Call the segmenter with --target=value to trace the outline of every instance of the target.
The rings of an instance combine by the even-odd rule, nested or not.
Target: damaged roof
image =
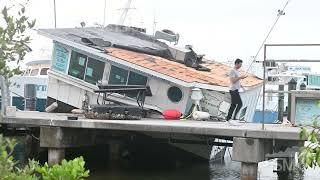
[[[171,54],[168,48],[168,45],[151,37],[151,36],[139,32],[124,26],[116,25],[109,25],[104,28],[93,27],[79,28],[72,28],[50,29],[40,29],[39,32],[47,37],[48,35],[57,37],[87,46],[97,49],[102,50],[106,47],[111,47],[109,46],[125,48],[126,47],[131,47],[129,48],[136,51],[147,52],[151,52],[155,55],[167,58],[172,58]]]
[[[183,64],[165,59],[164,58],[131,51],[115,48],[108,48],[107,53],[112,56],[126,61],[133,64],[146,68],[151,70],[180,80],[189,83],[199,83],[217,86],[229,87],[229,79],[228,74],[232,67],[216,62],[207,62],[202,65],[212,70],[209,72],[203,71],[199,71],[195,69],[188,67]],[[242,80],[242,86],[246,87],[250,87],[258,85],[262,83],[262,80],[251,74],[249,74],[248,78]]]
[[[171,53],[168,49],[168,45],[153,38],[147,35],[136,31],[125,29],[121,29],[121,26],[111,27],[113,26],[105,28],[98,28],[94,27],[86,28],[75,28],[53,29],[43,29],[39,30],[39,33],[56,41],[62,41],[68,45],[72,44],[79,47],[79,45],[88,51],[88,47],[94,49],[98,49],[100,53],[106,54],[122,60],[130,64],[133,64],[146,69],[151,70],[151,72],[158,73],[174,79],[182,81],[191,85],[195,83],[203,85],[209,85],[217,87],[223,87],[224,91],[228,91],[229,81],[228,73],[231,69],[231,67],[218,62],[208,61],[204,63],[201,63],[201,65],[210,69],[210,72],[204,71],[199,71],[193,68],[187,66],[181,63],[170,60]],[[250,73],[248,78],[242,80],[242,85],[245,87],[255,87],[262,83],[262,80]],[[129,49],[125,49],[125,47],[130,47]]]

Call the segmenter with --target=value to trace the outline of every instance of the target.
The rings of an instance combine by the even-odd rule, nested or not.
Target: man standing
[[[241,68],[243,61],[240,59],[236,59],[235,62],[234,68],[230,71],[229,75],[230,81],[230,90],[229,90],[231,97],[231,105],[229,109],[228,116],[227,114],[226,120],[232,125],[238,125],[239,121],[237,120],[236,119],[238,113],[242,106],[242,102],[241,98],[239,94],[239,90],[241,87],[240,80],[245,78],[248,76],[240,76],[240,74],[238,70]]]

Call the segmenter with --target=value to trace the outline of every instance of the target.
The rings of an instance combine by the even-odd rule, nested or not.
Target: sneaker
[[[234,126],[240,126],[244,124],[242,123],[238,120],[230,120],[228,121],[227,121],[229,125]]]
[[[247,122],[243,119],[233,119],[231,120],[235,120],[239,122],[240,123],[245,123]]]

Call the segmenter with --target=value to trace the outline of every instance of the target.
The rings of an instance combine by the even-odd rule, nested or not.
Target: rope
[[[192,116],[194,112],[198,109],[197,105],[194,105],[194,103],[191,111],[190,114],[184,117],[180,118],[180,120],[186,120]]]
[[[249,70],[251,69],[252,65],[256,60],[256,59],[265,43],[273,30],[275,27],[277,23],[282,15],[285,15],[284,10],[285,12],[286,7],[287,7],[291,0],[287,0],[287,1],[283,8],[281,9],[283,10],[278,10],[277,18],[276,19],[269,31],[267,35],[263,41],[256,54],[254,57],[254,58],[247,70],[245,74],[247,75]]]

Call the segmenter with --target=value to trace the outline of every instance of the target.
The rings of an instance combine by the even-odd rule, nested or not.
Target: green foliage
[[[43,179],[46,180],[57,180],[55,179],[64,180],[80,180],[85,178],[89,176],[89,170],[85,170],[85,166],[84,168],[85,163],[82,157],[78,157],[80,158],[75,158],[74,160],[70,161],[63,160],[61,164],[62,165],[55,165],[51,167],[49,167],[47,163],[42,167],[37,168],[37,171],[41,174]]]
[[[21,3],[18,5],[10,7],[5,6],[1,11],[0,28],[0,75],[4,76],[7,79],[11,77],[16,74],[20,74],[21,73],[19,65],[19,62],[23,60],[25,56],[29,49],[30,48],[26,45],[30,43],[30,36],[28,36],[26,30],[34,28],[36,20],[30,20],[25,14],[25,6],[28,1],[24,2],[26,3]],[[8,66],[7,62],[12,62],[10,61],[15,61],[18,66],[12,69]]]
[[[46,162],[44,166],[40,166],[38,162],[30,159],[28,164],[22,168],[17,168],[17,161],[15,161],[12,155],[16,142],[14,139],[5,138],[0,133],[0,180],[36,180],[40,179],[47,180],[81,180],[89,176],[89,170],[85,170],[85,162],[82,157],[76,158],[70,161],[63,160],[60,165],[55,165],[50,167]]]
[[[303,166],[307,168],[311,167],[316,167],[316,166],[320,167],[320,151],[319,136],[319,132],[320,130],[316,120],[315,120],[313,124],[312,129],[309,129],[309,130],[306,128],[305,127],[301,128],[300,134],[300,138],[306,140],[306,146],[302,147],[299,154],[299,161]]]
[[[17,163],[12,156],[13,150],[16,144],[16,140],[3,137],[0,133],[0,179],[3,180],[34,180],[38,179],[36,175],[35,174],[35,170],[39,165],[39,163],[35,161],[29,161],[29,164],[22,168],[21,169],[16,166]]]

